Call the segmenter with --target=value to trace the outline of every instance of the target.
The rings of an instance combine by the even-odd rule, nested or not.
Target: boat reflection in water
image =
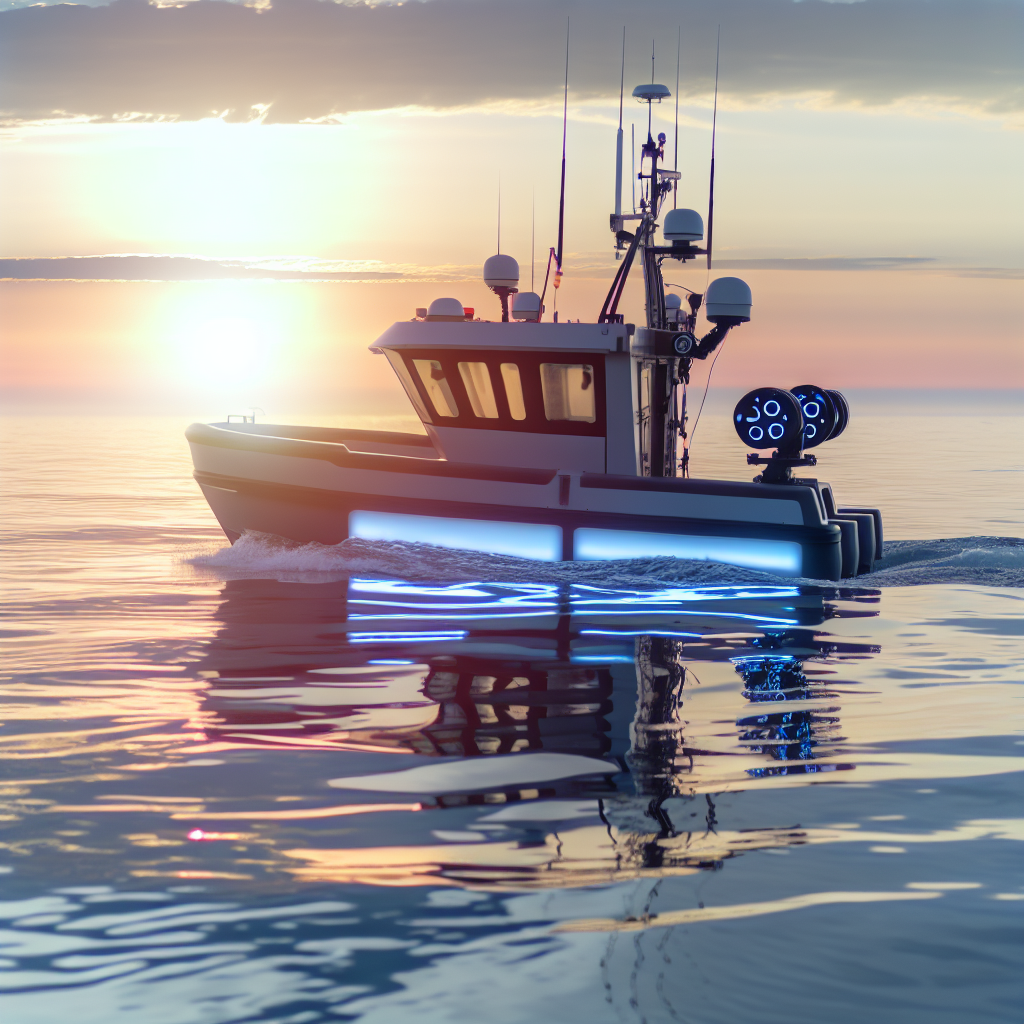
[[[463,584],[433,587],[392,581],[354,580],[316,585],[254,580],[228,581],[219,614],[222,625],[201,668],[210,685],[203,702],[204,728],[212,741],[349,752],[331,766],[370,766],[368,772],[311,782],[311,793],[333,800],[331,807],[289,809],[266,817],[286,818],[296,829],[274,841],[284,869],[300,878],[382,884],[447,884],[492,887],[562,887],[714,869],[741,851],[800,843],[803,834],[788,823],[751,829],[732,828],[716,811],[714,795],[751,787],[761,779],[796,785],[808,775],[849,769],[842,759],[839,700],[852,684],[828,683],[838,661],[869,656],[876,647],[836,641],[816,628],[835,616],[871,615],[871,595],[844,600],[841,611],[822,594],[771,586],[630,591],[579,585]]]

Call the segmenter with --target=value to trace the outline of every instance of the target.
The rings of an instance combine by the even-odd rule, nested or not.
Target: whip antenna
[[[673,169],[678,171],[679,139],[679,89],[681,45],[681,26],[677,26],[677,68],[675,88],[675,119],[674,160]],[[673,209],[677,207],[678,178],[673,183]]]
[[[636,180],[635,159],[635,125],[631,123],[631,181],[632,203],[633,213],[636,214],[636,205],[635,184]]]
[[[710,173],[709,197],[708,232],[707,257],[707,269],[711,270],[713,233],[714,193],[715,167],[715,148],[717,113],[717,103],[719,72],[720,34],[720,25],[718,31],[718,38],[716,44],[716,66],[714,99]]]
[[[569,56],[569,18],[567,18],[566,45],[565,76],[563,107],[563,136],[559,209],[558,237],[556,258],[557,268],[560,272],[562,265],[563,249],[566,154],[567,111]]]
[[[620,95],[619,118],[616,147],[615,198],[614,211],[616,216],[621,216],[622,184],[623,140],[623,129],[622,125],[623,117],[624,77],[625,44],[626,29],[624,25],[622,44],[622,60],[620,78]]]
[[[500,254],[501,230],[501,175],[499,170],[498,179],[497,204],[497,253]]]

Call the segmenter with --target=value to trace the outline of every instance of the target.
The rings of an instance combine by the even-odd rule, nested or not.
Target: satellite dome
[[[714,280],[708,287],[704,301],[706,318],[712,323],[716,323],[720,320],[732,319],[742,323],[750,320],[752,296],[750,287],[741,279],[733,277],[725,277]]]
[[[665,303],[666,309],[679,309],[682,305],[682,300],[680,296],[675,294],[670,294],[665,296]]]
[[[538,320],[543,311],[539,294],[530,291],[518,293],[513,300],[512,317],[517,320],[528,321]]]
[[[700,241],[704,235],[704,227],[701,215],[696,210],[679,208],[670,211],[665,215],[663,233],[665,240],[670,242],[681,241]]]
[[[660,101],[671,96],[670,91],[665,85],[650,83],[635,87],[632,92],[632,96],[642,101]]]
[[[483,277],[486,285],[491,288],[517,288],[519,281],[519,266],[516,260],[507,254],[498,254],[488,258],[485,262],[483,270]]]
[[[448,297],[434,299],[428,308],[425,320],[430,321],[463,321],[465,317],[465,312],[460,300]]]

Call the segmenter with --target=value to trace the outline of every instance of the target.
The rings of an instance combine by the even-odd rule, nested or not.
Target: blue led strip
[[[671,557],[724,563],[786,575],[800,575],[802,561],[801,548],[797,542],[754,538],[699,536],[588,528],[579,528],[574,533],[574,560],[602,560],[647,557]]]
[[[544,524],[501,522],[364,511],[351,511],[349,518],[349,536],[370,540],[403,541],[429,544],[441,547],[513,556],[535,560],[560,561],[562,552],[562,531],[560,527]]]

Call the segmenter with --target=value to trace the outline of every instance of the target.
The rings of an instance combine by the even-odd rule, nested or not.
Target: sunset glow
[[[236,26],[252,47],[277,47],[275,32],[303,23],[312,42],[305,61],[288,56],[294,74],[275,100],[247,63],[227,79],[201,48],[172,62],[181,82],[147,92],[97,65],[88,90],[65,95],[57,72],[47,84],[22,59],[64,16],[43,24],[40,6],[2,13],[28,49],[11,55],[21,70],[2,134],[6,187],[0,200],[3,395],[13,408],[45,409],[55,404],[107,410],[136,405],[141,390],[164,410],[207,409],[209,403],[327,412],[371,396],[399,415],[405,399],[364,350],[391,323],[439,295],[454,294],[486,317],[496,315],[478,269],[497,246],[500,176],[502,247],[540,289],[547,250],[555,242],[561,143],[560,58],[550,38],[518,68],[479,22],[460,20],[461,52],[488,56],[490,74],[453,67],[431,77],[416,76],[422,49],[413,48],[366,93],[356,70],[363,58],[350,44],[361,34],[374,41],[387,24],[417,23],[443,54],[454,0],[366,10],[315,4],[260,16],[246,8],[231,8]],[[1018,189],[1024,171],[1024,120],[990,72],[1002,52],[993,43],[996,21],[974,40],[952,7],[936,22],[931,46],[956,48],[959,63],[937,80],[927,54],[890,45],[909,25],[899,5],[747,4],[702,13],[682,33],[678,204],[706,210],[714,22],[725,17],[718,131],[715,272],[741,272],[755,287],[755,315],[718,364],[716,381],[725,387],[760,381],[783,353],[840,387],[1021,387],[1024,384],[1024,207]],[[613,147],[618,116],[618,12],[579,22],[570,55],[565,283],[556,297],[561,318],[593,320],[615,268],[606,221],[612,203]],[[73,285],[17,281],[26,276],[56,279],[81,272],[65,257],[108,254],[175,254],[192,277],[210,276],[201,259],[309,274],[317,269],[342,276],[327,283],[230,282]],[[151,9],[126,31],[203,33],[217,21],[218,0]],[[357,36],[346,35],[351,65],[338,65],[313,40],[358,22]],[[122,7],[75,8],[99,47]],[[827,61],[804,68],[799,38],[834,50],[846,77],[837,77]],[[626,84],[650,75],[650,50],[628,39]],[[788,71],[764,65],[761,41],[782,31],[775,46],[794,49]],[[627,149],[646,132],[645,114],[634,101],[624,107]],[[674,43],[657,48],[656,75],[675,78]],[[672,101],[654,110],[674,158]],[[669,278],[704,289],[704,267],[688,266]],[[218,59],[225,68],[243,59],[225,35]],[[29,273],[10,258],[55,257]],[[627,319],[639,320],[638,289],[627,291]],[[629,18],[661,17],[632,5]],[[127,278],[151,272],[124,263]]]

